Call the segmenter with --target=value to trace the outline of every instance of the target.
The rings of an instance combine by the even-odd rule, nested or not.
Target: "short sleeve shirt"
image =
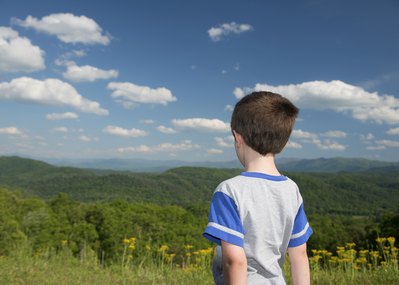
[[[245,172],[240,175],[221,183],[215,190],[211,204],[208,224],[203,234],[204,237],[220,245],[222,240],[243,247],[247,258],[247,284],[285,284],[282,268],[288,247],[294,247],[304,244],[313,232],[308,223],[303,207],[303,201],[296,184],[290,179],[284,176],[273,176],[261,173]],[[221,264],[217,264],[221,258],[216,258],[214,264],[214,276],[216,282],[217,278],[216,274],[222,274]],[[221,270],[215,270],[215,266],[219,266]]]

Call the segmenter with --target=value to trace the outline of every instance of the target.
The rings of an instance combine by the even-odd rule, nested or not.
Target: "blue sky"
[[[4,1],[0,3],[0,155],[20,153],[36,157],[81,158],[139,158],[163,160],[174,159],[193,161],[227,161],[236,159],[229,125],[232,107],[245,94],[259,90],[273,91],[287,97],[301,109],[289,143],[279,157],[312,158],[327,157],[361,157],[378,160],[399,161],[399,1],[115,1]]]

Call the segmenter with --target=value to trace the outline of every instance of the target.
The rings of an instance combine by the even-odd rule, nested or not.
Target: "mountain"
[[[278,169],[282,171],[307,172],[323,172],[327,173],[346,172],[359,172],[367,170],[372,170],[389,171],[389,169],[397,169],[394,167],[399,167],[399,162],[385,162],[381,161],[369,160],[361,158],[345,158],[337,157],[326,159],[327,158],[311,159],[303,159],[298,161],[294,161],[279,165],[278,164]]]
[[[45,200],[49,200],[61,192],[66,193],[71,198],[78,201],[87,203],[96,202],[108,202],[118,199],[122,199],[129,202],[150,203],[161,205],[179,205],[184,206],[196,203],[202,203],[209,204],[215,187],[222,181],[242,173],[242,169],[221,169],[198,167],[181,167],[168,170],[161,174],[153,173],[135,173],[131,172],[119,173],[99,170],[101,175],[97,175],[86,169],[67,167],[57,167],[38,161],[16,157],[0,157],[0,185],[10,190],[20,190],[26,195],[33,194]],[[365,174],[361,173],[338,173],[302,172],[282,172],[287,176],[294,180],[300,188],[307,214],[372,215],[377,215],[387,210],[395,211],[399,202],[399,172],[388,172],[367,170]]]
[[[118,158],[104,159],[82,159],[50,158],[37,158],[26,155],[16,154],[11,155],[42,161],[55,166],[65,166],[83,168],[91,169],[108,170],[121,171],[144,172],[161,173],[169,169],[183,166],[217,168],[233,168],[244,169],[238,159],[226,162],[213,162],[209,161],[197,162],[191,162],[179,160],[158,160],[136,159],[122,159]],[[276,158],[276,163],[277,165],[293,161],[300,160],[295,158]],[[94,170],[92,171],[99,173],[98,171]]]

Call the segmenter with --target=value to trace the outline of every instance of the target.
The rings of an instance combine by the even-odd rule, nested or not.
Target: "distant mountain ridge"
[[[45,162],[51,165],[59,167],[71,167],[87,169],[99,175],[120,172],[138,172],[161,173],[173,168],[188,166],[193,167],[221,168],[230,169],[243,169],[241,163],[237,160],[225,162],[213,162],[209,161],[197,162],[190,162],[179,160],[157,160],[135,159],[122,159],[118,158],[106,159],[74,159],[74,160],[60,159],[33,158],[26,156],[27,158]],[[374,160],[370,160],[362,158],[344,158],[340,157],[332,158],[305,159],[287,158],[277,158],[275,159],[278,169],[282,171],[305,172],[322,172],[326,173],[347,172],[352,172],[357,173],[368,170],[375,171],[394,172],[399,170],[399,162],[387,162]],[[2,156],[6,158],[11,156]]]
[[[373,160],[369,160],[362,158],[347,158],[338,157],[326,159],[327,158],[311,159],[303,159],[298,161],[294,161],[279,165],[278,164],[278,169],[282,171],[305,172],[322,172],[326,173],[347,172],[352,172],[356,173],[368,170],[390,172],[398,171],[399,166],[399,162],[386,162]]]

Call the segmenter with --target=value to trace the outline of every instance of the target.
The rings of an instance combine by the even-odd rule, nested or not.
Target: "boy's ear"
[[[237,146],[240,147],[241,147],[242,143],[244,142],[242,136],[234,130],[233,129],[233,133],[236,141],[237,142]]]

